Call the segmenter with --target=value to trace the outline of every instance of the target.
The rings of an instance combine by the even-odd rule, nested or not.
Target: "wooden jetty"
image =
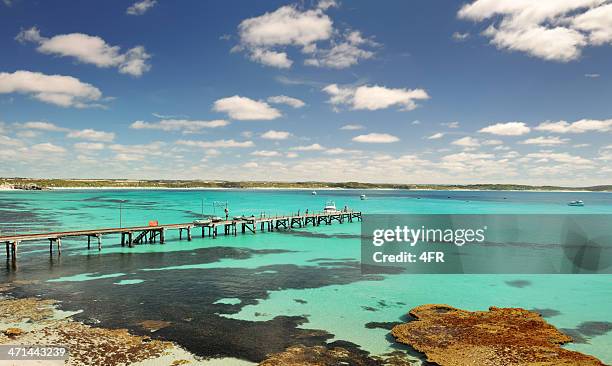
[[[49,251],[52,256],[55,243],[57,255],[61,255],[62,248],[61,244],[62,238],[75,237],[87,237],[87,246],[90,250],[93,238],[99,252],[102,248],[102,235],[121,234],[121,246],[132,247],[137,244],[158,242],[161,244],[165,244],[166,230],[178,230],[180,241],[185,233],[186,240],[191,241],[193,232],[196,228],[200,228],[202,237],[206,236],[215,238],[220,234],[219,227],[223,230],[224,235],[237,235],[239,230],[242,234],[249,232],[255,234],[259,230],[260,232],[292,229],[296,227],[318,226],[322,224],[330,225],[335,221],[339,223],[361,221],[362,217],[361,212],[345,210],[342,211],[315,213],[297,215],[249,217],[243,216],[231,219],[217,221],[207,220],[200,222],[173,224],[159,224],[155,226],[146,226],[111,228],[73,231],[38,233],[0,236],[0,243],[4,242],[6,246],[7,259],[16,260],[19,244],[26,241],[49,241]]]

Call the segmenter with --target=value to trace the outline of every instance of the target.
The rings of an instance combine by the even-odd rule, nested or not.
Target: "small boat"
[[[312,195],[317,195],[317,192],[316,191],[312,191],[311,194]]]
[[[209,219],[197,219],[199,220],[195,220],[192,222],[196,225],[207,225],[211,223],[213,221]]]
[[[360,197],[361,200],[366,200],[367,198],[365,194],[361,194]]]
[[[215,216],[211,218],[211,222],[213,222],[214,223],[223,221],[223,219],[222,218],[218,216]]]
[[[325,206],[323,210],[324,213],[333,213],[338,212],[334,201],[328,201]]]
[[[575,206],[580,207],[584,206],[584,202],[581,200],[573,200],[575,201],[570,201],[568,204],[568,206]]]

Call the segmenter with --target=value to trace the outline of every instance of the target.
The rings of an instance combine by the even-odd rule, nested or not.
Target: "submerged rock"
[[[454,308],[447,305],[422,305],[411,310],[409,314],[415,320],[393,327],[391,333],[397,342],[410,345],[416,350],[425,354],[427,361],[443,366],[465,366],[469,365],[494,366],[604,366],[602,362],[591,356],[561,348],[560,345],[571,342],[572,338],[564,334],[548,323],[537,313],[518,308],[500,308],[492,307],[487,311],[472,312]]]
[[[311,346],[297,345],[289,347],[283,352],[273,354],[269,355],[267,359],[260,363],[259,366],[336,366],[340,365],[363,366],[409,366],[414,365],[419,362],[409,358],[402,352],[396,352],[391,354],[380,356],[373,356],[351,344],[347,344],[346,347],[330,344],[326,346]]]

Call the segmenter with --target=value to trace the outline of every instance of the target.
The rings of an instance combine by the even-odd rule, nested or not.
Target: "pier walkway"
[[[221,228],[224,235],[232,235],[251,233],[289,229],[297,227],[318,226],[322,224],[330,225],[335,221],[339,223],[361,221],[362,217],[361,211],[336,211],[296,215],[256,217],[252,216],[241,216],[226,220],[197,220],[190,223],[168,224],[159,224],[155,226],[143,226],[55,232],[23,234],[0,236],[0,243],[6,243],[7,258],[16,259],[19,244],[26,241],[49,241],[49,251],[52,256],[54,244],[57,248],[57,254],[61,256],[61,238],[76,237],[87,237],[87,248],[91,250],[92,238],[97,246],[98,250],[102,250],[102,235],[121,234],[121,246],[132,247],[137,244],[159,242],[161,244],[165,244],[166,230],[178,230],[180,241],[184,237],[191,242],[193,232],[196,228],[200,228],[202,237],[208,236],[214,238],[218,236]]]

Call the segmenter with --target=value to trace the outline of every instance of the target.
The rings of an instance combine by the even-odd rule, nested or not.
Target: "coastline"
[[[10,188],[0,187],[0,192],[46,191],[80,191],[139,190],[158,190],[181,191],[188,191],[207,190],[214,191],[263,190],[272,191],[276,190],[281,191],[377,191],[410,191],[417,192],[421,191],[426,192],[510,192],[573,193],[612,193],[612,190],[593,191],[589,190],[579,190],[563,189],[555,190],[533,189],[464,189],[466,188],[446,189],[418,188],[414,189],[400,188],[353,188],[331,187],[208,187],[204,186],[200,187],[124,187],[102,186],[100,187],[46,187],[40,190],[32,190],[16,188]]]

